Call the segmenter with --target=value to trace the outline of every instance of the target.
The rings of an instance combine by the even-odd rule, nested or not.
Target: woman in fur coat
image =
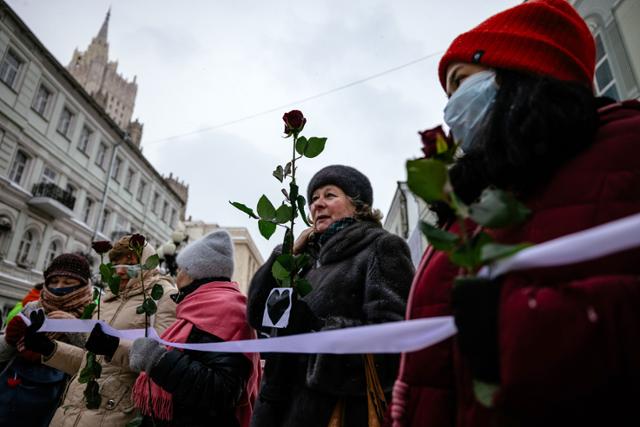
[[[380,226],[380,212],[372,210],[373,192],[369,179],[355,168],[335,164],[321,170],[311,180],[307,192],[313,227],[303,231],[294,246],[294,253],[307,253],[312,261],[303,276],[311,283],[312,291],[303,297],[294,298],[288,326],[276,333],[282,335],[334,329],[403,320],[408,292],[414,271],[407,245],[400,237],[390,234]],[[266,358],[264,377],[252,422],[253,427],[289,426],[326,427],[331,419],[347,426],[368,425],[365,368],[363,355],[289,354],[269,354]],[[254,276],[249,290],[248,315],[250,323],[257,329],[265,330],[262,324],[263,314],[270,291],[277,286],[271,272],[272,265],[282,249],[276,248],[270,258]],[[398,357],[394,355],[379,355],[374,358],[376,371],[382,387],[388,398],[398,366]]]

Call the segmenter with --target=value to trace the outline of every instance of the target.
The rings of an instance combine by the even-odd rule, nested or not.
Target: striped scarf
[[[51,319],[71,319],[80,318],[84,310],[85,306],[92,302],[93,291],[90,285],[84,286],[68,294],[61,296],[54,295],[45,284],[40,294],[40,302],[44,310],[47,317]],[[57,339],[63,334],[57,333],[49,333],[46,335],[53,339]]]

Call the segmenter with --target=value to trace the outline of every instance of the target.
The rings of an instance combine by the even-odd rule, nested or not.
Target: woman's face
[[[179,268],[177,273],[176,280],[176,286],[180,289],[190,284],[193,280],[186,271],[180,268]]]
[[[356,210],[354,205],[345,193],[338,187],[334,185],[327,185],[317,189],[313,192],[310,204],[310,210],[312,219],[314,223],[314,228],[317,233],[325,232],[331,224],[340,219],[353,216]]]
[[[79,279],[70,277],[62,276],[55,276],[50,279],[47,285],[50,289],[56,289],[72,287],[80,285],[81,281]]]
[[[488,70],[489,68],[480,65],[467,63],[454,63],[448,67],[446,78],[446,90],[448,97],[451,97],[465,79],[474,74],[481,71]]]
[[[122,288],[128,283],[129,279],[128,270],[127,266],[132,265],[136,265],[137,263],[134,255],[130,254],[114,261],[112,263],[115,267],[116,274],[120,277],[121,281],[120,284]]]

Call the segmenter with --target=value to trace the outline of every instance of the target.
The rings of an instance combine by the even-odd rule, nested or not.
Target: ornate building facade
[[[118,125],[122,129],[128,132],[133,143],[139,147],[142,136],[143,125],[137,120],[131,121],[134,109],[137,92],[136,75],[131,82],[117,72],[118,61],[109,61],[109,54],[108,31],[110,15],[110,9],[99,31],[85,51],[74,50],[72,57],[67,69],[90,95],[104,108],[106,112]]]
[[[172,176],[167,180],[148,161],[123,127],[131,115],[133,104],[126,108],[119,122],[120,110],[107,111],[100,96],[114,93],[111,86],[98,86],[92,93],[59,63],[28,27],[4,1],[0,0],[0,309],[6,311],[36,283],[42,280],[42,272],[53,258],[63,252],[89,252],[91,241],[97,239],[113,240],[126,233],[141,232],[155,245],[168,240],[184,212],[189,188]],[[106,43],[108,17],[93,43]]]

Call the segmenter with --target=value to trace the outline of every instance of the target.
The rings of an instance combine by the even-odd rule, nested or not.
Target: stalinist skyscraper
[[[93,98],[105,109],[107,113],[118,125],[122,130],[127,131],[134,145],[139,146],[142,135],[143,126],[137,119],[132,122],[131,118],[133,113],[137,91],[136,75],[133,77],[133,81],[129,81],[117,72],[118,62],[109,61],[108,53],[109,49],[108,36],[108,30],[110,15],[110,9],[97,35],[92,40],[86,51],[82,52],[76,48],[67,69]]]

